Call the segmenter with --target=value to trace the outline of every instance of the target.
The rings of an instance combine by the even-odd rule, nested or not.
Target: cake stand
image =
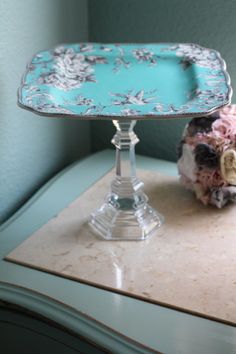
[[[116,173],[110,189],[102,206],[91,214],[90,224],[95,231],[106,240],[143,240],[149,237],[154,230],[161,226],[164,219],[162,215],[148,204],[148,199],[143,190],[143,183],[136,177],[135,158],[135,144],[139,141],[133,130],[137,120],[162,119],[170,120],[182,117],[194,117],[208,115],[230,103],[232,91],[225,64],[218,52],[193,44],[170,43],[130,44],[81,43],[61,45],[49,50],[42,51],[35,55],[28,65],[18,92],[18,102],[21,107],[31,110],[35,113],[52,117],[62,117],[85,120],[112,120],[117,130],[112,142],[116,148]]]

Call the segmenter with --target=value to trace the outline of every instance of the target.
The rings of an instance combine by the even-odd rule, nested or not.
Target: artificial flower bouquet
[[[209,204],[216,205],[219,209],[231,201],[236,202],[236,105],[230,105],[207,117],[203,117],[193,118],[185,128],[182,139],[178,147],[178,168],[180,176],[180,180],[183,185],[195,192],[197,198],[201,200],[205,205]]]

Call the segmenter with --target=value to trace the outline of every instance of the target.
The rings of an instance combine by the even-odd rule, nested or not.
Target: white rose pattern
[[[84,44],[59,46],[52,51],[46,52],[46,56],[41,53],[35,56],[28,68],[28,74],[37,77],[37,82],[27,82],[23,81],[21,89],[25,93],[22,97],[22,104],[41,112],[50,113],[58,113],[72,115],[81,107],[79,111],[81,116],[100,115],[141,116],[145,105],[145,115],[154,116],[158,114],[169,115],[178,115],[192,113],[194,98],[194,109],[204,112],[210,107],[223,105],[227,100],[228,90],[221,90],[225,83],[222,64],[217,56],[216,52],[193,44],[166,45],[156,51],[143,45],[128,48],[121,44],[109,45],[103,45],[88,43]],[[131,70],[138,65],[144,65],[151,70],[157,66],[163,52],[171,53],[177,57],[183,70],[188,70],[193,65],[207,69],[207,74],[199,71],[197,78],[205,81],[205,87],[200,88],[197,84],[186,93],[188,101],[184,104],[178,106],[161,100],[158,94],[158,90],[146,90],[141,86],[121,91],[109,91],[106,103],[94,101],[94,97],[89,95],[89,91],[84,92],[83,88],[86,84],[95,85],[99,83],[98,67],[105,65],[110,71],[110,75],[119,75],[119,73]],[[58,102],[54,99],[51,87],[63,92],[63,102]],[[41,64],[40,75],[36,74],[38,69],[38,64]],[[71,95],[74,89],[76,95]],[[39,85],[43,88],[38,89]]]

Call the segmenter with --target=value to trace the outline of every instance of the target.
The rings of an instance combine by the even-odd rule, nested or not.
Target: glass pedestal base
[[[104,204],[97,210],[91,214],[90,224],[95,232],[107,240],[143,240],[148,238],[152,233],[156,229],[162,225],[164,218],[148,204],[148,199],[142,189],[144,184],[136,177],[135,158],[135,151],[134,146],[139,141],[133,130],[136,121],[132,120],[124,120],[120,121],[112,121],[116,127],[117,131],[112,141],[116,148],[116,175],[111,184],[111,190],[105,200]]]
[[[142,240],[146,239],[151,236],[152,232],[161,226],[164,220],[161,214],[157,213],[154,209],[147,204],[147,203],[137,209],[122,210],[118,207],[116,207],[109,203],[104,203],[98,210],[91,215],[91,219],[90,224],[97,234],[107,240]]]

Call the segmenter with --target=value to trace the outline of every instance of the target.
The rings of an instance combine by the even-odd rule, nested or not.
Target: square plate
[[[128,116],[137,119],[148,119],[201,116],[209,114],[230,103],[232,93],[229,76],[226,71],[226,66],[219,53],[214,50],[205,48],[195,44],[166,43],[152,44],[119,44],[81,43],[61,45],[51,50],[42,51],[35,55],[28,66],[19,89],[18,100],[19,105],[32,110],[36,113],[53,116],[66,116],[79,119],[123,119]]]

